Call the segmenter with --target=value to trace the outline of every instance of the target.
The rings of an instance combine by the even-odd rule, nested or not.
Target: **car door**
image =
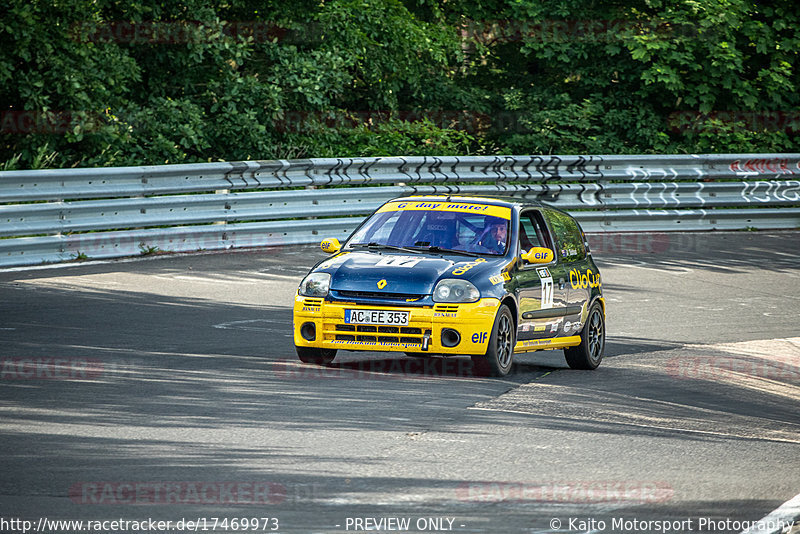
[[[585,305],[591,298],[593,288],[599,286],[599,274],[587,253],[584,235],[576,221],[569,215],[558,210],[546,209],[544,213],[555,238],[555,253],[567,281],[566,288],[566,307],[564,315],[564,321],[560,330],[560,335],[567,336],[579,335],[583,325],[582,318]]]
[[[517,332],[517,340],[523,343],[529,340],[557,337],[561,331],[568,299],[568,271],[560,262],[558,257],[555,253],[553,261],[547,264],[530,264],[518,257],[518,266],[515,276],[515,289],[519,310],[519,318]],[[545,247],[555,251],[553,238],[540,209],[530,209],[520,212],[518,233],[520,253],[534,247]]]

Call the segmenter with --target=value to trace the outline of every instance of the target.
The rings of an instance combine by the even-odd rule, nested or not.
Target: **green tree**
[[[800,15],[791,1],[717,0],[630,0],[599,3],[592,0],[454,0],[444,3],[431,0],[302,0],[291,3],[274,0],[216,0],[114,2],[81,0],[49,1],[0,0],[0,95],[4,104],[0,129],[0,160],[5,168],[123,165],[326,156],[520,153],[601,153],[794,151],[798,150]]]

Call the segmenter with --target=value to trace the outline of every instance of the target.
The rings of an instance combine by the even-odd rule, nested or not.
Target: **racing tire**
[[[508,306],[502,304],[496,315],[489,342],[485,355],[471,355],[474,373],[480,376],[489,376],[500,377],[505,376],[510,372],[513,362],[513,352],[515,344],[515,326],[512,314]]]
[[[337,349],[324,349],[295,346],[298,357],[303,363],[321,365],[328,365],[333,362],[337,352]]]
[[[587,314],[587,320],[580,335],[581,339],[580,345],[572,347],[565,348],[564,352],[567,363],[571,369],[586,370],[595,370],[600,364],[603,357],[605,342],[605,325],[603,312],[599,303],[594,303]]]

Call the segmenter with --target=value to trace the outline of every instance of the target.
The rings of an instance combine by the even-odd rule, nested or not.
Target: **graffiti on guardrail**
[[[666,208],[709,207],[725,205],[735,206],[748,204],[767,203],[774,205],[785,205],[800,202],[800,180],[760,180],[749,182],[720,182],[712,183],[704,182],[688,183],[659,181],[655,182],[630,183],[623,186],[618,184],[607,185],[595,191],[593,195],[579,195],[579,199],[584,203],[590,205],[594,203],[601,204],[611,208]]]
[[[679,172],[674,168],[654,167],[630,166],[624,169],[628,177],[632,180],[674,180],[679,178]],[[692,169],[697,177],[703,177],[707,172],[698,166]]]
[[[790,161],[786,158],[753,158],[745,160],[735,160],[730,165],[730,170],[738,176],[747,176],[763,174],[795,174],[794,170],[790,167]],[[800,170],[800,163],[795,162],[794,167]]]
[[[779,181],[758,181],[751,183],[744,183],[742,196],[749,201],[768,203],[775,201],[800,201],[800,181],[796,180],[784,181]]]

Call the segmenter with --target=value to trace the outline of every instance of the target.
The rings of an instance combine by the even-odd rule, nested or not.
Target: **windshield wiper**
[[[470,257],[479,257],[481,254],[466,251],[446,248],[442,248],[438,246],[416,246],[416,245],[412,248],[437,253],[446,253],[462,255]]]
[[[420,251],[419,250],[415,250],[408,248],[385,244],[381,244],[376,242],[372,242],[368,243],[351,243],[347,246],[354,247],[372,249],[381,249],[394,250],[414,253],[419,255]]]

